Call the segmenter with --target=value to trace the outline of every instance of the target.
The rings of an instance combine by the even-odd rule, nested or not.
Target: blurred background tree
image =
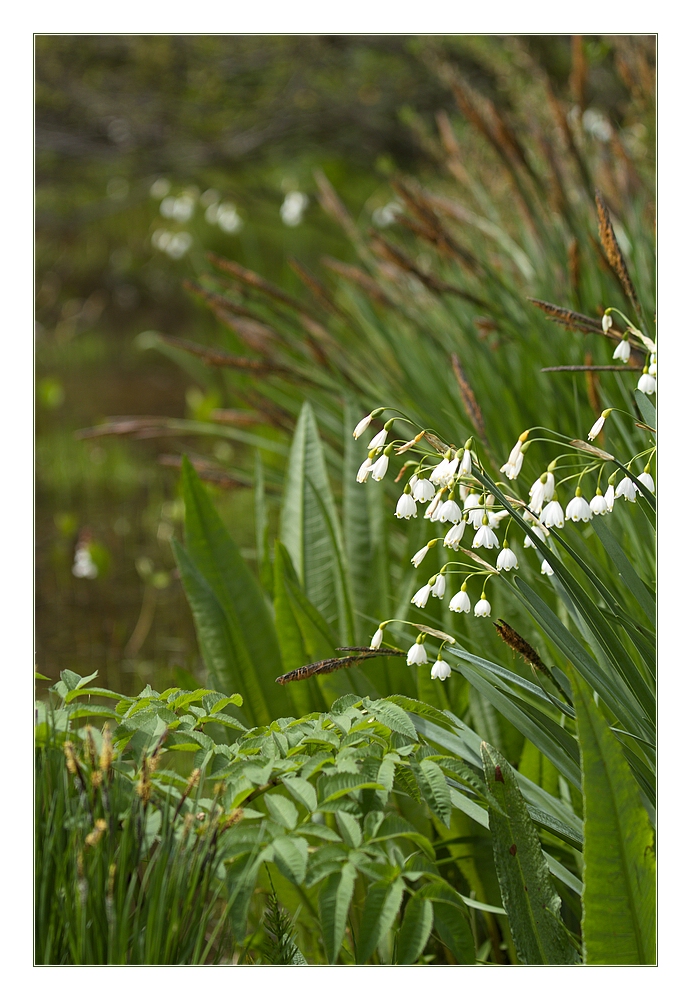
[[[99,670],[104,684],[134,690],[147,681],[170,683],[200,666],[192,624],[180,584],[174,577],[169,542],[181,515],[176,473],[157,464],[159,446],[143,441],[75,439],[74,432],[115,413],[202,418],[221,403],[212,380],[191,363],[187,371],[146,347],[147,329],[213,343],[217,320],[182,287],[205,270],[208,250],[231,257],[301,298],[303,288],[287,261],[293,255],[310,267],[324,254],[352,260],[352,245],[316,205],[313,169],[321,168],[358,221],[383,227],[392,221],[390,175],[414,172],[422,181],[438,172],[430,140],[437,111],[454,112],[454,97],[430,68],[432,50],[458,65],[475,88],[508,111],[517,73],[529,83],[533,64],[543,68],[556,95],[583,113],[583,123],[594,136],[611,122],[626,123],[637,86],[649,87],[651,40],[553,37],[249,36],[41,36],[36,41],[37,485],[37,632],[39,669],[53,678],[63,668]],[[222,510],[246,556],[253,556],[254,532],[251,491],[237,487],[218,494]],[[653,123],[637,116],[626,134],[630,154],[653,170]],[[251,468],[252,448],[219,440],[193,447],[236,469]],[[478,169],[493,170],[482,144],[468,131],[462,154]]]

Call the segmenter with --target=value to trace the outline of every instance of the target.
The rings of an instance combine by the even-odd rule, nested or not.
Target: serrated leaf
[[[415,728],[405,712],[398,704],[388,700],[370,701],[366,709],[373,717],[393,731],[404,735],[414,742],[418,740]]]
[[[311,813],[317,809],[317,797],[314,787],[307,781],[303,778],[296,776],[285,776],[282,780],[285,787],[293,797]]]
[[[275,794],[266,795],[264,800],[271,817],[278,823],[287,828],[292,830],[296,826],[298,817],[297,809],[291,801],[280,794],[274,793]]]
[[[490,804],[489,823],[492,836],[495,864],[504,907],[507,913],[518,958],[524,964],[576,964],[579,959],[560,917],[561,900],[554,888],[537,834],[520,791],[516,777],[510,765],[496,749],[483,742],[481,752],[486,782],[506,815],[499,814]]]
[[[451,803],[449,787],[441,769],[435,762],[425,758],[417,766],[418,770],[418,783],[425,798],[432,810],[445,825],[449,828],[451,813]],[[421,774],[423,781],[419,780]]]
[[[296,885],[301,885],[304,881],[307,869],[308,853],[308,843],[301,837],[293,837],[284,836],[276,838],[273,842],[273,860],[283,875]]]
[[[422,952],[427,942],[432,929],[434,914],[432,903],[418,892],[408,902],[397,940],[396,964],[403,965],[410,965],[414,964]]]
[[[362,789],[377,789],[381,787],[378,782],[364,779],[361,775],[346,773],[337,773],[332,775],[323,775],[318,779],[317,786],[318,801],[320,805],[334,801],[352,792]]]
[[[327,878],[319,896],[319,910],[321,927],[328,963],[334,964],[340,952],[345,932],[347,916],[353,893],[357,870],[351,863],[347,862],[339,873],[333,873]]]
[[[360,922],[357,941],[356,960],[358,965],[365,964],[377,948],[384,937],[392,927],[400,907],[404,889],[404,883],[401,877],[392,882],[388,880],[379,880],[369,886]]]
[[[335,819],[343,840],[350,847],[356,849],[362,844],[362,832],[358,820],[354,817],[345,812],[339,810],[335,812]]]
[[[582,758],[585,832],[583,915],[584,959],[587,964],[636,965],[655,963],[655,876],[654,833],[647,814],[641,802],[639,790],[624,757],[621,746],[609,730],[586,685],[574,671],[570,671]]]

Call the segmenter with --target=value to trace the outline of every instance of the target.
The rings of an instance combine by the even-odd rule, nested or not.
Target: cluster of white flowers
[[[649,353],[650,359],[638,381],[637,388],[642,392],[648,395],[656,393],[656,380],[657,370],[655,345],[618,310],[608,308],[602,318],[602,330],[606,335],[612,328],[613,323],[611,313],[618,312],[626,324],[626,330],[619,341],[613,353],[613,359],[620,361],[624,364],[628,363],[631,353],[630,337],[634,336],[636,349]]]
[[[577,524],[611,513],[619,497],[634,503],[642,488],[653,493],[655,489],[649,458],[643,472],[619,477],[618,471],[610,476],[604,495],[599,484],[607,455],[587,445],[588,457],[581,471],[557,481],[556,475],[561,456],[556,457],[530,487],[527,503],[516,497],[504,497],[500,506],[495,503],[495,496],[485,488],[486,479],[470,438],[461,449],[448,449],[442,458],[419,447],[416,459],[406,461],[404,469],[411,473],[396,504],[395,517],[406,520],[417,516],[419,507],[424,508],[424,519],[449,525],[442,539],[432,538],[412,556],[411,564],[418,569],[429,551],[440,542],[444,548],[465,556],[466,561],[449,561],[412,595],[411,604],[424,609],[430,597],[445,598],[448,571],[468,573],[459,590],[451,596],[448,607],[452,612],[469,613],[472,609],[476,617],[490,617],[492,610],[485,590],[489,578],[518,570],[518,559],[507,538],[512,519],[507,522],[502,542],[497,535],[504,519],[510,516],[507,501],[517,510],[522,510],[527,529],[523,547],[537,549],[536,540],[545,541],[553,530],[562,530],[567,521]],[[357,481],[381,480],[387,472],[390,454],[408,452],[417,446],[426,432],[421,430],[410,442],[389,441],[389,434],[396,420],[410,422],[404,416],[388,419],[369,443],[368,454],[357,474]],[[530,429],[520,435],[501,471],[508,480],[518,480],[530,442]],[[408,652],[409,665],[428,663],[422,633]],[[591,442],[602,432],[613,408],[603,410],[587,435]],[[352,435],[357,439],[369,428],[372,419],[385,412],[383,407],[372,411],[358,423]],[[581,485],[585,475],[599,470],[595,494],[588,501]],[[475,576],[484,577],[481,595],[474,605],[468,593],[468,581]],[[564,510],[557,494],[568,480],[577,479],[577,485]],[[452,672],[440,654],[430,676],[443,680]],[[472,553],[477,550],[498,551],[495,568]],[[554,576],[554,567],[541,555],[541,575]],[[372,637],[371,648],[379,648],[383,639],[383,623]],[[474,531],[469,551],[460,547],[467,529]],[[603,320],[604,331],[611,329],[611,318],[607,312]],[[655,372],[655,356],[651,351],[651,366]],[[614,356],[624,359],[625,348]],[[655,381],[647,367],[643,374]],[[653,455],[652,447],[641,455]],[[582,457],[587,446],[580,447]]]

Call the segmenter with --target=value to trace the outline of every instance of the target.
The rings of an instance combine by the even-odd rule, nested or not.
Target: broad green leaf
[[[432,902],[434,910],[434,929],[459,964],[474,965],[476,961],[475,945],[467,908],[462,896],[449,885],[441,881],[435,881],[420,890],[420,894]]]
[[[308,845],[306,840],[301,837],[282,836],[277,838],[273,842],[273,860],[283,875],[296,885],[302,884],[306,875],[308,856]]]
[[[258,583],[247,567],[230,535],[216,511],[205,488],[201,484],[189,461],[185,457],[182,468],[182,486],[185,505],[185,540],[188,557],[215,596],[227,622],[227,631],[232,643],[232,673],[240,676],[244,683],[230,690],[238,690],[245,698],[245,710],[258,721],[265,723],[292,710],[290,695],[272,682],[282,671],[280,652],[272,619]]]
[[[369,885],[360,922],[356,953],[357,965],[364,965],[377,948],[394,923],[400,907],[404,889],[404,883],[401,877],[392,882],[388,880],[377,881]]]
[[[448,828],[450,824],[451,808],[450,791],[443,773],[438,764],[428,759],[423,759],[416,767],[416,776],[423,796],[434,813]]]
[[[345,812],[340,811],[336,811],[335,816],[336,822],[344,842],[350,847],[356,849],[362,844],[362,832],[358,820],[354,817]]]
[[[319,897],[319,907],[320,923],[328,962],[333,965],[338,958],[345,933],[347,916],[353,893],[357,869],[348,861],[340,871],[329,875],[322,888]]]
[[[397,940],[396,963],[400,965],[413,965],[419,957],[428,941],[432,928],[434,916],[433,904],[419,892],[408,901]]]
[[[583,680],[571,671],[582,761],[585,829],[583,919],[584,959],[587,964],[628,965],[655,964],[655,851],[654,832],[641,801],[639,790],[624,757],[621,746],[611,733]]]
[[[579,958],[560,919],[560,899],[554,888],[537,834],[520,791],[513,769],[501,754],[486,743],[482,743],[481,750],[486,781],[506,815],[499,814],[490,804],[489,817],[496,869],[504,907],[507,913],[513,939],[519,959],[523,964],[575,964]]]
[[[369,701],[363,706],[373,717],[393,731],[409,737],[412,742],[417,742],[417,734],[415,728],[404,710],[392,701],[385,700]]]
[[[295,799],[301,804],[311,813],[317,809],[317,799],[314,787],[308,781],[298,776],[293,775],[289,776],[284,776],[282,780],[284,786]]]
[[[278,823],[291,830],[296,826],[298,817],[297,809],[291,801],[282,795],[276,793],[265,796],[264,800],[271,817]]]

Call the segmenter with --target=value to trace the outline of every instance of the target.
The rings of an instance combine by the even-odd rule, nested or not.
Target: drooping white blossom
[[[462,514],[461,508],[458,505],[453,499],[447,499],[441,507],[439,517],[440,522],[451,522],[455,524],[461,520]]]
[[[642,392],[649,395],[656,392],[656,378],[650,374],[648,369],[644,368],[643,374],[640,376],[637,387]]]
[[[360,420],[356,426],[353,432],[353,438],[358,439],[370,425],[372,418],[371,412]]]
[[[497,537],[493,530],[490,528],[489,524],[481,524],[477,531],[472,544],[472,548],[499,548],[499,543]]]
[[[541,518],[542,523],[548,528],[556,527],[560,528],[564,527],[564,512],[558,500],[554,499],[547,504],[547,505],[542,513]]]
[[[420,503],[426,503],[432,499],[435,494],[435,490],[434,486],[429,479],[423,479],[418,477],[414,485],[410,482],[413,498]]]
[[[464,449],[459,471],[461,475],[465,475],[468,476],[472,474],[472,457],[470,449]]]
[[[523,444],[525,439],[522,435],[516,443],[513,448],[506,463],[500,468],[500,472],[504,473],[508,479],[515,480],[519,474],[523,463],[524,456],[522,450]]]
[[[602,494],[602,492],[598,486],[596,494],[590,502],[590,509],[594,515],[605,515],[608,511],[608,507],[606,499]]]
[[[645,471],[638,476],[639,481],[649,489],[653,494],[655,491],[655,486],[654,481],[652,477],[648,471]]]
[[[491,614],[491,606],[483,592],[482,598],[475,604],[474,613],[475,617],[489,617]]]
[[[369,445],[369,450],[372,450],[381,448],[385,445],[388,433],[385,427],[374,436]]]
[[[617,346],[613,354],[613,359],[622,361],[624,363],[628,362],[631,350],[629,342],[630,341],[622,339]]]
[[[611,483],[607,489],[605,493],[604,497],[607,507],[608,512],[612,512],[616,496],[614,487]]]
[[[444,596],[446,584],[446,579],[444,575],[440,573],[436,578],[431,591],[431,595],[440,599]]]
[[[450,665],[439,656],[432,667],[431,674],[431,678],[434,679],[444,680],[450,676],[452,671]]]
[[[612,318],[608,313],[604,313],[602,319],[602,328],[605,333],[611,328],[612,324]]]
[[[555,482],[553,473],[548,471],[544,473],[534,482],[529,491],[530,500],[529,509],[538,514],[542,511],[543,504],[551,500],[554,494]]]
[[[576,494],[569,502],[566,509],[565,516],[567,520],[571,520],[575,523],[582,521],[586,522],[592,519],[593,513],[589,503],[581,494],[581,489],[577,487]]]
[[[419,639],[409,649],[407,657],[407,663],[409,666],[427,664],[427,655],[423,642]]]
[[[429,550],[429,546],[425,545],[424,547],[417,551],[411,559],[413,566],[417,568],[421,563]]]
[[[476,531],[481,526],[483,519],[486,516],[484,507],[473,507],[468,511],[467,520]]]
[[[626,475],[617,485],[615,491],[615,497],[618,498],[623,495],[627,501],[634,502],[636,501],[637,488],[633,481]]]
[[[541,568],[541,573],[548,576],[552,576],[554,572],[546,559],[542,561]]]
[[[468,613],[471,609],[470,599],[464,584],[461,589],[451,599],[449,606],[449,610],[456,612],[463,612]]]
[[[509,571],[518,568],[518,561],[516,556],[512,549],[505,543],[497,558],[496,566],[498,570],[502,570]]]
[[[389,460],[389,456],[384,453],[374,462],[371,471],[372,479],[376,481],[382,480],[388,468]]]
[[[447,531],[442,544],[457,551],[464,532],[467,521],[461,520]]]
[[[396,508],[395,517],[408,519],[417,516],[416,509],[416,503],[413,497],[410,493],[403,493],[399,498]]]
[[[364,483],[372,470],[372,461],[368,456],[361,465],[358,471],[356,478],[358,483]]]
[[[466,497],[464,501],[464,510],[469,510],[476,507],[479,507],[481,502],[479,495],[471,491]]]
[[[432,586],[428,583],[427,583],[415,593],[411,600],[413,604],[420,608],[424,608],[432,591]]]
[[[380,648],[382,643],[384,634],[383,630],[380,625],[374,634],[371,640],[370,645],[371,648],[376,649]]]

